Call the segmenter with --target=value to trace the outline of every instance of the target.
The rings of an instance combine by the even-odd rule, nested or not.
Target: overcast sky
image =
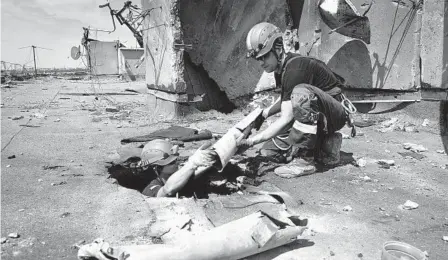
[[[107,0],[1,0],[1,61],[32,65],[32,55],[31,48],[19,49],[21,47],[33,45],[51,49],[47,50],[37,49],[38,67],[45,68],[83,67],[81,59],[75,61],[70,56],[70,47],[80,45],[83,33],[82,27],[90,26],[94,28],[109,29],[113,28],[108,9],[100,9],[98,5],[106,3]],[[101,40],[119,40],[129,47],[137,47],[137,43],[131,32],[124,26],[120,26],[117,22],[117,30],[111,34],[98,31],[97,38]],[[123,6],[124,0],[110,0],[112,8],[119,9]],[[141,8],[141,0],[137,0],[132,2]],[[91,36],[95,37],[94,32]]]

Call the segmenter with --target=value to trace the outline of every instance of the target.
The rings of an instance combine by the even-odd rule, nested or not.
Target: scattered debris
[[[0,241],[1,244],[3,244],[7,242],[8,241],[6,237],[2,237]]]
[[[429,125],[429,120],[428,119],[424,119],[422,123],[422,127],[423,126],[425,127]]]
[[[35,127],[36,128],[41,126],[34,125],[30,125],[26,124],[24,125],[20,125],[18,126],[27,127]]]
[[[387,132],[390,132],[394,130],[395,129],[395,125],[398,121],[398,118],[391,118],[391,119],[384,121],[380,124],[380,128],[376,130],[383,133]]]
[[[39,119],[45,118],[48,116],[41,113],[36,113],[31,116]]]
[[[351,206],[348,205],[344,207],[343,210],[344,211],[348,212],[353,210]]]
[[[113,106],[109,107],[106,107],[106,112],[119,112],[120,110],[116,107],[111,107]]]
[[[371,180],[372,179],[368,176],[365,176],[361,177],[361,179],[367,182],[370,182]]]
[[[405,123],[397,124],[399,125],[395,126],[395,129],[393,130],[408,132],[418,132],[418,130],[416,129],[414,124],[407,122],[403,122]]]
[[[14,120],[19,120],[24,118],[24,116],[15,116],[10,119]]]
[[[404,129],[402,129],[406,132],[420,132],[414,127],[416,126],[404,126]]]
[[[7,158],[9,159],[13,159],[17,157],[14,155],[9,156]]]
[[[404,149],[412,151],[416,153],[418,153],[423,152],[429,150],[421,145],[419,145],[411,143],[404,143],[403,145]]]
[[[410,210],[418,208],[420,206],[417,203],[410,200],[408,200],[402,205],[401,206],[402,209]]]
[[[63,212],[65,213],[61,214],[60,218],[61,216],[61,218],[65,218],[71,215],[71,213],[69,212]]]
[[[16,232],[8,234],[8,237],[11,238],[18,238],[21,236],[17,233]]]
[[[66,166],[56,165],[52,165],[54,166],[49,165],[45,165],[41,167],[43,168],[41,169],[46,170],[53,170],[58,168],[62,168]]]
[[[426,158],[426,156],[422,154],[413,152],[399,152],[397,153],[406,158],[417,159],[415,160],[420,160],[424,158]]]
[[[55,183],[51,183],[51,186],[56,186],[68,184],[67,183],[66,181],[60,181],[62,182]]]
[[[382,160],[377,160],[377,162],[380,166],[381,168],[390,169],[390,167],[395,165],[395,161],[394,160],[390,160],[380,159]]]
[[[359,167],[365,167],[367,164],[367,160],[363,158],[359,158],[361,159],[356,160],[356,165]]]

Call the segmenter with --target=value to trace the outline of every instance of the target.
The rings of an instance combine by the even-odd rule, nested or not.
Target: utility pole
[[[35,50],[36,46],[33,45],[31,46],[33,50],[34,67],[35,71],[35,75],[37,78],[37,70],[36,61]]]
[[[36,54],[36,50],[35,50],[36,48],[48,50],[53,50],[51,49],[45,48],[36,46],[34,45],[30,45],[32,46],[28,46],[20,48],[18,49],[22,49],[31,47],[33,52],[33,56],[34,66],[35,75],[37,78],[37,71]]]

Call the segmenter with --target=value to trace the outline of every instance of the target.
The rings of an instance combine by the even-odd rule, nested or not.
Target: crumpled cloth
[[[157,139],[166,139],[187,142],[195,141],[212,139],[212,135],[211,131],[207,130],[203,130],[199,131],[195,129],[189,128],[174,125],[168,128],[157,130],[151,133],[146,135],[127,138],[121,140],[121,143],[142,142],[146,142]]]

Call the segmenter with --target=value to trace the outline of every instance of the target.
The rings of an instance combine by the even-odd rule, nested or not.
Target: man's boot
[[[338,132],[335,132],[335,133],[325,136],[324,140],[323,140],[320,153],[320,157],[318,161],[324,164],[324,165],[333,166],[339,164],[340,160],[340,152],[342,141],[342,134]]]
[[[305,160],[301,158],[296,158],[289,163],[283,166],[281,166],[275,169],[274,172],[277,176],[284,178],[293,178],[307,175],[312,174],[316,172],[316,168],[313,160]]]

